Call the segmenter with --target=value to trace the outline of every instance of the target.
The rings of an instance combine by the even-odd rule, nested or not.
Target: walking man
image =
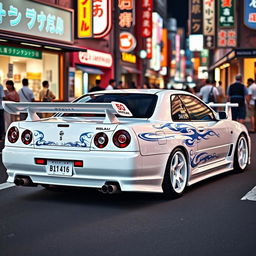
[[[219,94],[217,88],[213,85],[211,83],[209,79],[206,79],[205,84],[200,90],[199,95],[199,96],[205,103],[214,102],[218,102],[218,98]]]
[[[239,106],[236,108],[232,108],[232,119],[244,124],[245,123],[246,113],[246,104],[245,99],[246,101],[246,96],[248,95],[248,91],[245,85],[243,84],[242,83],[242,76],[243,75],[239,74],[237,75],[236,76],[236,82],[230,85],[227,92],[228,98],[227,96],[227,101],[229,101],[232,103],[238,103]]]
[[[247,81],[248,87],[248,103],[249,101],[248,108],[248,113],[250,118],[251,128],[250,132],[255,132],[255,117],[256,111],[255,107],[256,97],[256,85],[253,79],[251,78],[250,77]]]

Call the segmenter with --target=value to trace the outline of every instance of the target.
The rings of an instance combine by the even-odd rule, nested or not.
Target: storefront
[[[0,83],[5,86],[5,81],[9,79],[13,80],[15,84],[16,90],[21,89],[21,82],[23,78],[29,78],[29,86],[33,91],[36,99],[38,99],[39,92],[43,80],[48,80],[50,84],[50,88],[56,96],[56,100],[63,100],[67,98],[67,89],[63,86],[67,83],[67,78],[65,72],[67,65],[66,59],[67,51],[79,50],[74,47],[73,10],[60,8],[53,5],[25,0],[16,1],[12,0],[3,0],[1,3],[1,17],[2,21],[0,25]]]
[[[73,91],[70,91],[70,97],[78,97],[87,92],[95,85],[95,80],[97,79],[101,80],[101,85],[103,88],[107,87],[109,80],[114,77],[113,70],[113,59],[110,53],[98,51],[90,49],[86,49],[86,52],[75,52],[71,54],[71,63],[72,67],[70,69],[70,77],[74,77],[74,84]]]

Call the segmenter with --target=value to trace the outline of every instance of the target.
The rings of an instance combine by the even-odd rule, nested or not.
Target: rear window
[[[88,94],[83,96],[75,101],[75,102],[84,103],[110,103],[114,101],[122,103],[126,105],[133,115],[131,118],[150,118],[154,112],[157,100],[157,95],[149,94],[133,93],[135,94],[124,93],[120,94],[116,93],[110,94],[96,93],[94,94]]]

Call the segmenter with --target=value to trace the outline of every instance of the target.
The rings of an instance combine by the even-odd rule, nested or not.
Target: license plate
[[[48,160],[47,163],[46,170],[47,174],[51,175],[66,176],[72,176],[73,167],[73,163],[70,161],[64,161]]]

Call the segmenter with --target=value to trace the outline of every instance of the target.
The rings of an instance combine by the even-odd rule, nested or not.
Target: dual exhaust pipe
[[[114,184],[104,184],[101,189],[100,191],[104,194],[112,194],[120,192],[120,190],[118,186]]]
[[[15,185],[18,186],[35,186],[37,185],[33,183],[29,177],[16,177],[14,181]]]

